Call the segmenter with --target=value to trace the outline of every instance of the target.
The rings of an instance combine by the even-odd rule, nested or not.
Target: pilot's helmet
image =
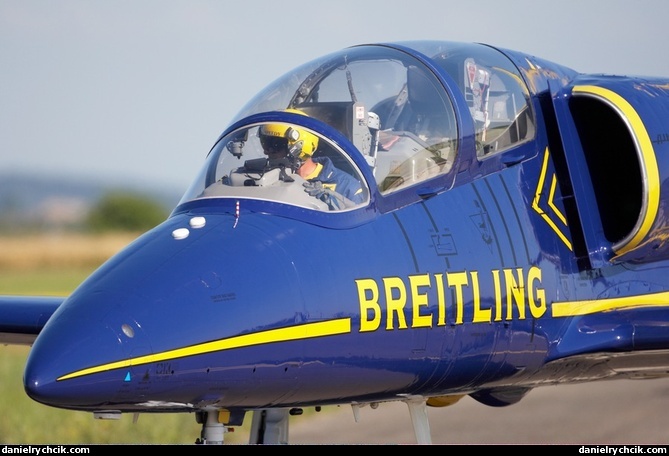
[[[302,128],[278,123],[276,124],[266,124],[261,126],[259,130],[259,135],[262,146],[267,150],[270,148],[275,151],[284,150],[301,160],[305,160],[310,157],[314,153],[318,146],[318,137]],[[288,109],[285,111],[303,115],[307,115],[301,111],[294,109]]]

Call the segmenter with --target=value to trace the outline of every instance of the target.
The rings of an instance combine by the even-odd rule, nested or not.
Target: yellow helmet
[[[288,151],[301,160],[306,160],[314,153],[318,146],[318,137],[315,135],[299,127],[282,124],[265,124],[260,127],[259,132],[261,143],[263,140],[263,136],[268,137],[285,139]],[[303,115],[307,115],[301,111],[294,109],[288,109],[284,112],[290,112]]]

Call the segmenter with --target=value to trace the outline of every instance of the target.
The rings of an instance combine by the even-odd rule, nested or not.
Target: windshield
[[[340,211],[349,210],[368,202],[369,192],[358,168],[342,150],[329,139],[313,130],[293,123],[275,121],[254,124],[235,130],[221,138],[210,154],[205,167],[187,195],[188,199],[227,197],[254,199],[282,202],[306,208],[327,211]]]

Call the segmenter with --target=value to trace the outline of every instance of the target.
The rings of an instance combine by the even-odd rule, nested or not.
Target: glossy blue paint
[[[352,47],[308,63],[276,81],[245,106],[212,148],[201,172],[169,218],[107,262],[66,299],[40,331],[25,368],[25,389],[34,400],[58,407],[93,411],[108,410],[154,412],[229,411],[236,419],[253,410],[399,400],[410,397],[434,399],[467,394],[491,406],[517,403],[530,389],[545,384],[666,375],[669,344],[669,267],[664,240],[666,229],[667,134],[664,121],[669,110],[668,81],[587,75],[522,53],[480,45],[442,42],[408,42]],[[264,159],[257,142],[261,127],[280,125],[316,136],[330,158],[360,180],[365,202],[334,212],[302,192],[301,179],[292,161],[257,171],[248,160]],[[443,134],[436,139],[426,132],[436,123]],[[419,107],[437,102],[428,114],[419,114]],[[25,305],[37,311],[39,302],[25,298]],[[623,186],[608,198],[611,185]],[[284,109],[301,109],[307,116]]]

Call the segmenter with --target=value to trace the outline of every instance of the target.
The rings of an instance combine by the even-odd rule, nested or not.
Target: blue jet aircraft
[[[288,418],[306,409],[345,403],[357,407],[391,401],[407,402],[418,444],[432,441],[426,407],[448,405],[467,395],[488,406],[510,406],[539,386],[612,379],[663,377],[669,370],[669,79],[584,74],[526,54],[482,44],[418,41],[353,46],[304,64],[272,83],[243,107],[210,150],[201,171],[169,217],[107,261],[66,298],[6,296],[0,300],[0,342],[32,345],[23,376],[26,393],[38,403],[112,418],[124,413],[193,413],[203,429],[197,443],[222,444],[227,430],[251,418],[250,443],[288,443]]]

